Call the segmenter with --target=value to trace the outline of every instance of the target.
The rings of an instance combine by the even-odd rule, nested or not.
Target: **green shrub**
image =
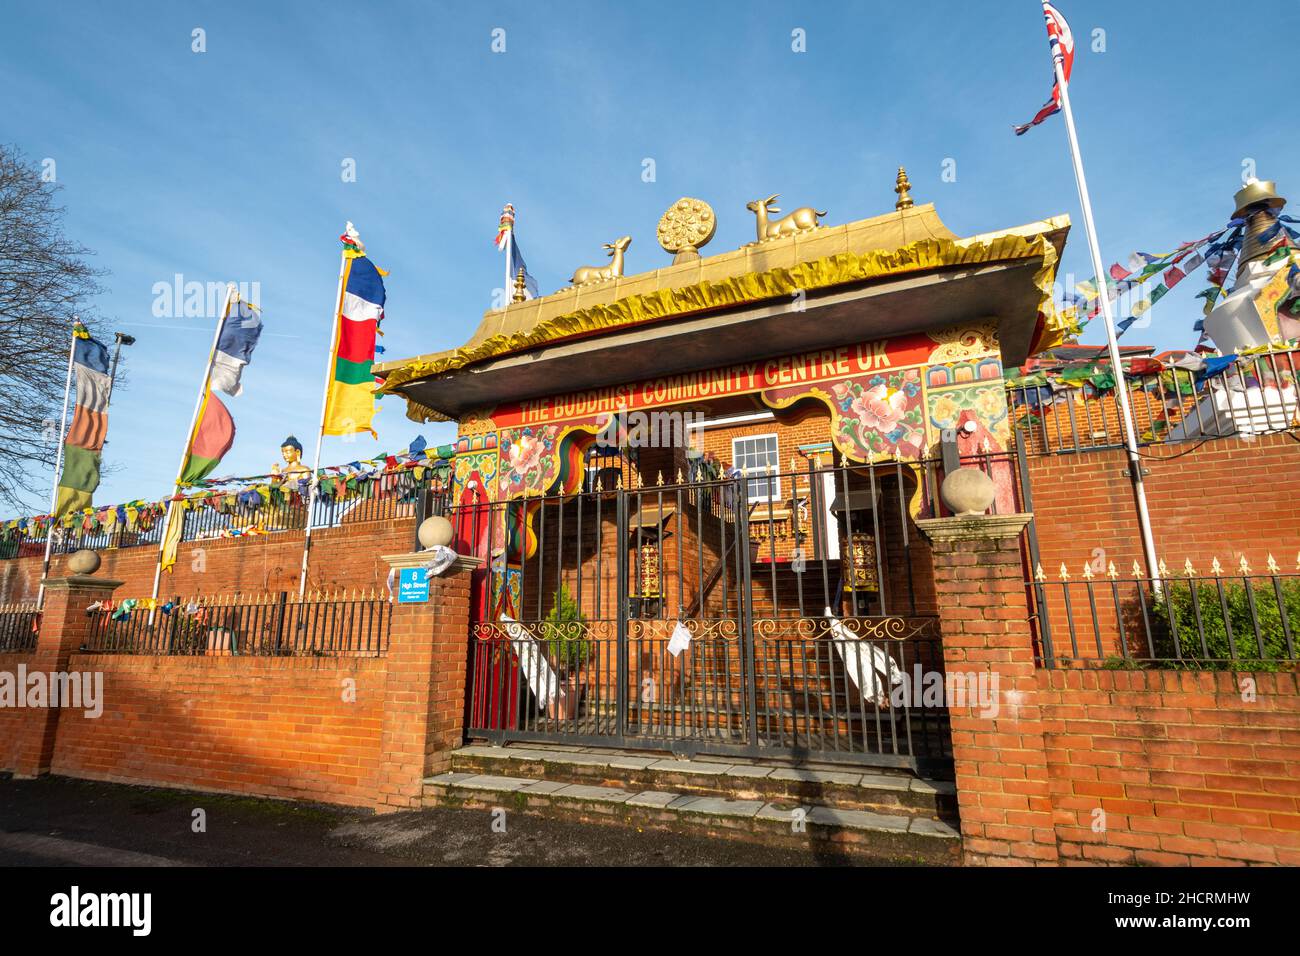
[[[1222,582],[1222,597],[1216,581],[1171,580],[1166,582],[1162,595],[1152,601],[1151,618],[1156,657],[1174,659],[1180,656],[1190,665],[1246,670],[1278,670],[1295,661],[1289,656],[1278,595],[1280,590],[1293,645],[1300,643],[1300,579],[1280,580],[1277,591],[1272,580],[1253,580],[1249,591],[1244,583]]]
[[[586,665],[590,659],[591,649],[589,642],[585,639],[584,617],[579,606],[566,587],[562,586],[555,605],[543,620],[554,627],[544,629],[548,655],[556,667],[571,672]]]

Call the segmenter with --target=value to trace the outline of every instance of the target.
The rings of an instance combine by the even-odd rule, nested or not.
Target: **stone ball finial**
[[[983,470],[968,466],[963,466],[945,477],[940,488],[940,494],[945,504],[959,517],[982,515],[995,502],[996,490],[993,482]]]
[[[86,549],[82,549],[75,552],[68,558],[67,565],[68,570],[74,574],[81,575],[90,575],[95,573],[101,565],[101,558],[97,552]]]
[[[426,550],[439,546],[445,547],[450,545],[454,536],[454,532],[451,522],[444,517],[438,516],[432,516],[425,519],[420,525],[417,532],[417,537],[422,547]]]

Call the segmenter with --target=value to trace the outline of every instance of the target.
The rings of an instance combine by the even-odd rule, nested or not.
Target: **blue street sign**
[[[427,603],[429,599],[428,569],[421,567],[399,569],[398,603]]]

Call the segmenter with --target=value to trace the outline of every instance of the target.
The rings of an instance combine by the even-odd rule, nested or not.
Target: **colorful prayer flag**
[[[1069,84],[1074,57],[1074,45],[1071,31],[1063,16],[1048,1],[1044,0],[1043,5],[1049,41],[1054,63],[1053,82],[1051,97],[1030,122],[1013,128],[1016,135],[1022,135],[1032,127],[1041,123],[1061,109],[1061,91],[1055,77],[1055,63],[1060,61],[1065,82]]]
[[[193,484],[201,481],[215,469],[233,444],[235,436],[235,425],[227,409],[210,388],[204,399],[197,426],[180,480],[180,484]]]
[[[74,324],[73,364],[76,381],[76,402],[72,420],[65,437],[62,469],[60,473],[53,518],[57,519],[68,513],[90,507],[94,492],[100,481],[101,454],[106,435],[108,402],[111,389],[108,349],[92,337],[80,322]]]
[[[372,367],[376,351],[376,340],[383,317],[386,292],[382,276],[387,275],[370,261],[350,222],[349,229],[341,239],[345,245],[344,289],[337,324],[337,335],[333,344],[323,429],[323,434],[336,435],[369,432],[376,437],[372,424],[375,408]]]
[[[233,313],[228,313],[223,323],[211,374],[211,386],[220,390],[233,397],[238,397],[242,392],[241,376],[243,368],[248,364],[262,332],[262,322],[255,308],[242,301],[236,301]]]

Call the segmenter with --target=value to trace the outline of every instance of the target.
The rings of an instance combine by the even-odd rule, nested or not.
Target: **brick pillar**
[[[988,674],[989,688],[997,679],[996,712],[975,700],[956,707],[949,701],[956,782],[965,862],[972,864],[1054,864],[1059,862],[1048,775],[1044,729],[1038,698],[1036,673],[1019,536],[1031,514],[920,519],[916,524],[931,542],[945,667],[948,674]]]
[[[442,575],[430,578],[428,603],[393,603],[387,662],[387,675],[382,727],[381,758],[376,810],[382,812],[419,807],[424,777],[445,771],[450,767],[450,751],[462,744],[470,629],[470,570],[482,564],[482,559],[462,557]],[[427,555],[415,554],[383,557],[393,568],[418,566],[429,560]]]
[[[58,674],[67,671],[70,656],[81,648],[89,636],[92,618],[85,609],[97,601],[108,600],[123,582],[78,574],[67,577],[47,580],[39,632],[34,653],[25,661],[27,673]],[[28,711],[20,732],[14,771],[15,777],[30,778],[47,773],[51,766],[61,709],[51,706]],[[79,719],[83,718],[81,712],[72,712]]]

